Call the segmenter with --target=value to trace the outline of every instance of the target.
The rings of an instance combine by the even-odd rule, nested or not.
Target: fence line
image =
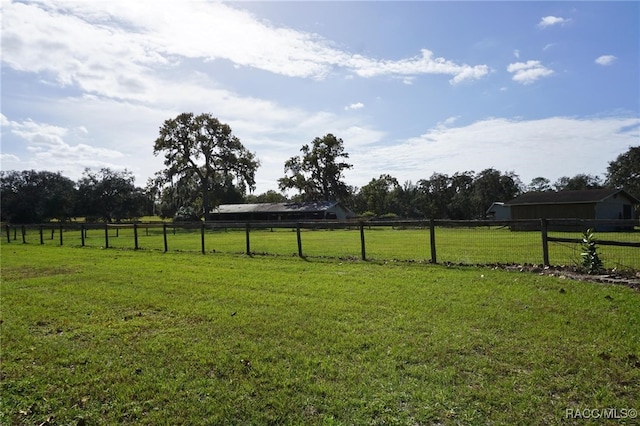
[[[80,232],[80,246],[86,246],[89,231],[104,230],[104,248],[114,247],[114,238],[119,238],[121,230],[133,232],[133,249],[140,249],[140,234],[143,229],[145,238],[150,236],[150,230],[155,235],[161,229],[164,253],[169,251],[168,233],[200,231],[200,252],[206,254],[206,231],[215,232],[245,231],[244,254],[253,255],[251,234],[260,230],[290,229],[296,233],[296,252],[299,257],[307,257],[308,253],[304,249],[303,231],[332,230],[350,230],[359,231],[360,260],[368,260],[368,250],[367,235],[377,228],[389,228],[397,230],[429,230],[429,239],[424,241],[424,248],[430,254],[418,257],[432,263],[451,262],[456,256],[451,253],[467,250],[464,245],[456,248],[448,247],[442,242],[449,237],[436,235],[441,232],[445,234],[450,230],[478,229],[520,231],[511,233],[510,239],[518,239],[517,235],[540,233],[537,257],[527,253],[527,259],[540,259],[532,263],[552,264],[550,245],[555,243],[580,244],[582,238],[565,236],[567,233],[584,231],[588,228],[601,229],[609,235],[613,235],[617,238],[597,240],[598,245],[615,247],[630,251],[630,257],[640,259],[640,223],[636,220],[618,220],[614,221],[541,219],[537,220],[487,220],[459,221],[430,219],[426,220],[374,221],[319,221],[229,222],[223,221],[172,223],[88,223],[84,224],[68,223],[26,225],[6,225],[6,242],[11,243],[11,233],[16,242],[18,229],[23,243],[27,243],[27,230],[38,230],[40,244],[45,244],[45,231],[50,231],[52,241],[57,231],[60,245],[64,245],[63,233]],[[486,238],[486,235],[470,233],[462,237],[469,245],[480,244],[472,238]],[[423,244],[419,241],[403,241],[404,246],[411,244],[423,248]],[[625,266],[640,271],[640,260]],[[534,244],[528,243],[525,251],[536,250]],[[481,263],[463,259],[453,263]],[[624,241],[617,236],[631,236],[632,241]],[[526,259],[508,263],[529,263]],[[502,263],[497,259],[483,263]],[[378,242],[378,248],[385,243]]]

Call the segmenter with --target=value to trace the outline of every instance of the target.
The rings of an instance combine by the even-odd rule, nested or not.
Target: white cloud
[[[438,124],[423,134],[400,142],[383,146],[369,146],[351,155],[354,164],[355,184],[364,185],[373,177],[387,172],[402,182],[408,180],[416,181],[428,177],[435,172],[450,174],[465,171],[480,171],[490,167],[503,171],[514,171],[526,183],[539,175],[554,181],[562,176],[571,176],[581,173],[605,174],[608,163],[637,143],[640,133],[640,118],[604,118],[582,119],[567,117],[550,117],[537,120],[518,120],[502,118],[491,118],[460,127],[449,127]]]
[[[441,129],[446,128],[452,126],[455,122],[459,120],[460,116],[452,116],[447,118],[443,121],[438,123],[436,127],[436,128]]]
[[[15,70],[50,74],[60,85],[76,85],[84,91],[116,98],[154,102],[162,89],[149,82],[148,75],[168,74],[164,78],[176,78],[170,72],[185,59],[211,60],[228,60],[236,66],[254,68],[289,77],[323,79],[333,72],[343,70],[365,78],[383,75],[400,76],[415,76],[429,74],[449,75],[451,84],[482,78],[490,72],[487,66],[460,64],[433,55],[431,51],[424,48],[419,56],[397,60],[371,58],[335,48],[331,42],[316,34],[280,27],[258,19],[250,13],[222,3],[195,1],[164,1],[161,8],[151,1],[125,1],[93,2],[68,0],[60,3],[11,3],[3,7],[2,62]]]
[[[346,110],[355,110],[364,108],[364,104],[360,102],[356,102],[358,103],[353,103],[349,105],[344,108]]]
[[[608,66],[613,64],[617,59],[617,57],[613,55],[602,55],[595,60],[595,64],[596,63],[603,66]]]
[[[509,64],[506,70],[513,74],[512,80],[526,85],[531,84],[540,78],[552,75],[554,71],[543,66],[540,61],[530,60],[526,62],[520,62]]]
[[[74,143],[68,140],[76,141],[78,133],[82,133],[87,129],[70,129],[46,123],[41,123],[30,120],[20,122],[12,121],[3,115],[2,124],[15,138],[11,144],[13,149],[19,149],[16,145],[20,144],[25,152],[24,159],[25,165],[37,164],[39,168],[49,170],[72,170],[72,175],[77,176],[84,167],[109,167],[119,169],[117,161],[123,158],[123,154],[117,150],[94,146],[83,142]],[[20,168],[21,158],[12,154],[4,154],[2,160],[4,164],[11,164],[13,168]]]
[[[421,55],[412,58],[395,61],[383,60],[376,60],[364,57],[360,55],[353,55],[347,64],[358,75],[364,77],[372,77],[382,75],[412,76],[423,74],[436,74],[453,75],[452,79],[449,80],[451,84],[456,84],[466,80],[470,80],[479,79],[489,74],[490,70],[488,66],[484,65],[469,66],[468,64],[460,65],[440,57],[434,58],[433,53],[427,49],[421,49]]]
[[[540,19],[542,20],[538,23],[538,27],[543,28],[556,25],[563,25],[571,21],[570,19],[566,19],[561,17],[550,16],[547,16]]]
[[[516,48],[513,52],[513,55],[517,58],[519,59],[520,57],[520,51],[517,49]]]

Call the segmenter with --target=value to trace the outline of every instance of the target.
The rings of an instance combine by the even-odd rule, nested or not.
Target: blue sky
[[[163,122],[182,112],[209,113],[229,124],[246,147],[256,153],[262,164],[257,174],[257,194],[277,187],[277,179],[284,175],[284,162],[316,137],[331,133],[343,139],[353,167],[346,175],[347,184],[361,187],[385,172],[402,182],[428,178],[435,172],[451,174],[493,168],[517,173],[525,185],[538,175],[552,180],[585,172],[603,177],[608,163],[640,142],[640,2],[289,2],[129,1],[125,0],[9,2],[1,1],[2,24],[2,170],[55,170],[77,180],[85,167],[132,170],[140,187],[162,166],[162,158],[153,156],[153,143]]]

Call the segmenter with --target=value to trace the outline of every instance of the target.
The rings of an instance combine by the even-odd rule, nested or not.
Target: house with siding
[[[640,204],[640,200],[623,189],[596,189],[594,190],[563,191],[557,192],[532,192],[526,193],[506,203],[510,210],[512,219],[580,219],[603,220],[636,220],[636,209]]]
[[[224,204],[219,206],[211,212],[210,220],[243,221],[286,221],[309,220],[336,219],[349,219],[355,217],[354,213],[340,202],[336,201],[318,201],[316,202],[294,203],[267,203],[245,204]]]
[[[511,219],[511,214],[509,206],[505,206],[505,202],[493,202],[491,206],[486,210],[485,214],[488,219],[501,220],[507,220]]]

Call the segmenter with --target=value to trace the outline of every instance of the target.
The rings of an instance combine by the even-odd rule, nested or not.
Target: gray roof
[[[564,191],[556,192],[552,191],[542,192],[529,192],[513,199],[505,204],[505,206],[522,205],[559,204],[573,204],[596,203],[601,202],[615,195],[621,193],[629,199],[632,203],[639,204],[640,201],[627,192],[621,189],[610,189],[579,190],[573,191]]]
[[[341,203],[335,201],[320,201],[316,202],[296,203],[268,203],[246,204],[224,204],[219,206],[212,211],[214,213],[221,213],[225,214],[238,213],[262,212],[277,213],[306,212],[318,212],[328,210]]]

